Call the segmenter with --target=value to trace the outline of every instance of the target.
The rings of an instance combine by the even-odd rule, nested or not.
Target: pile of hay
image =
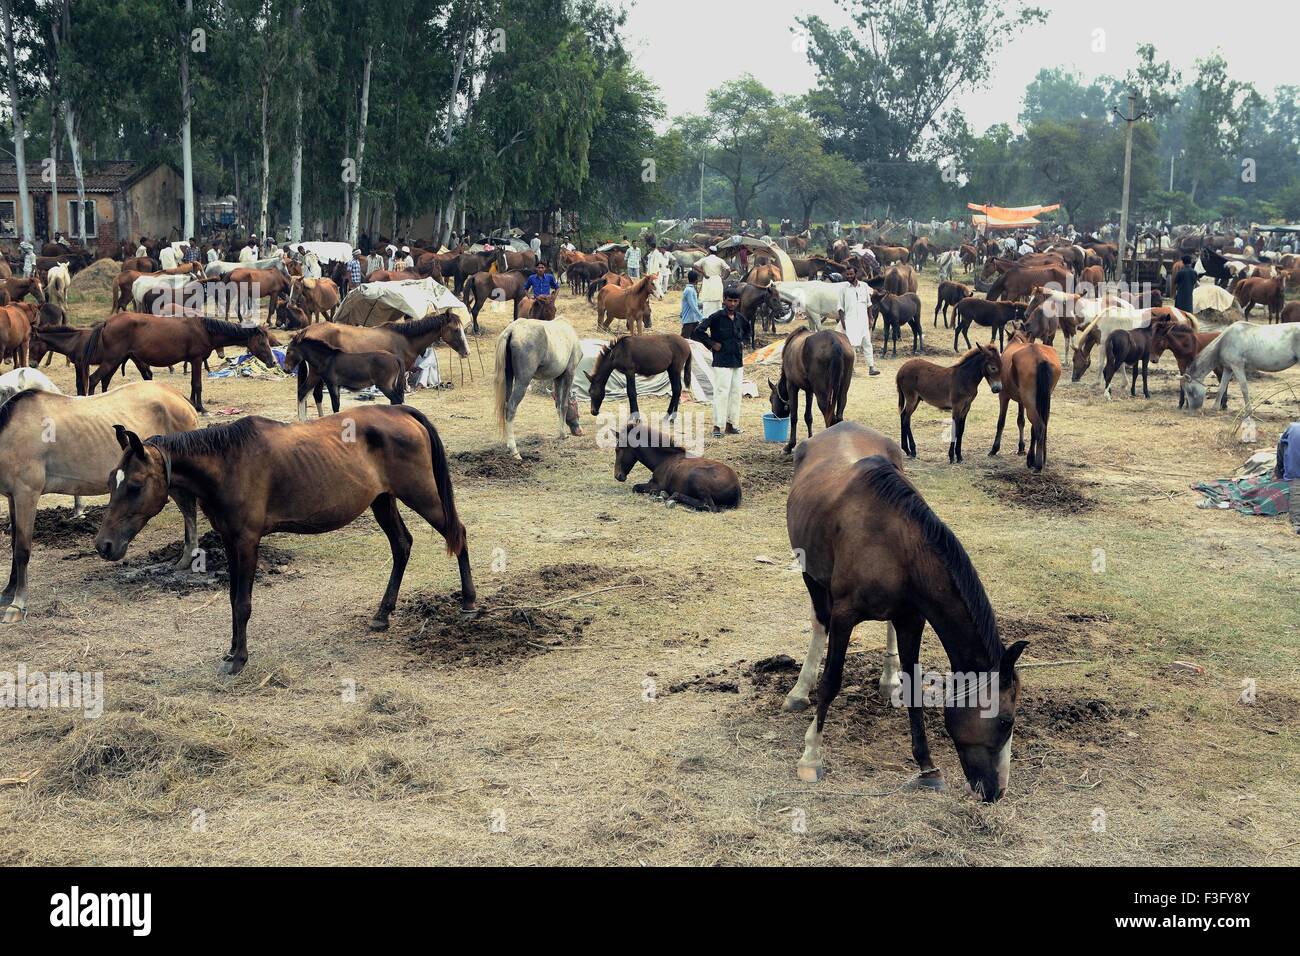
[[[121,270],[121,263],[109,258],[101,258],[72,277],[70,291],[80,296],[108,295],[112,292],[114,282]]]

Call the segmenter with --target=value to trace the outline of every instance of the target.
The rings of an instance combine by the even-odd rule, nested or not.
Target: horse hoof
[[[23,622],[26,618],[27,614],[26,608],[11,605],[5,608],[2,615],[0,615],[0,623],[6,624],[10,624]]]
[[[231,658],[224,658],[219,670],[219,674],[226,676],[234,676],[241,672],[245,667],[246,661],[241,661]]]
[[[822,764],[818,763],[814,764],[805,762],[801,760],[797,766],[797,775],[798,779],[805,782],[814,783],[818,782],[823,779],[825,772]]]
[[[935,770],[921,774],[917,779],[908,785],[908,789],[928,790],[936,792],[941,792],[946,789],[946,785],[942,777],[941,771]]]
[[[806,709],[810,706],[810,698],[806,697],[796,697],[792,695],[788,695],[784,700],[781,710],[787,713],[795,713],[800,712]]]
[[[388,630],[390,625],[388,619],[376,617],[369,624],[369,629],[373,632],[382,632]]]

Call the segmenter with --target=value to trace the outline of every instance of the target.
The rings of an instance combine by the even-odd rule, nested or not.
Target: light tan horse
[[[175,390],[152,381],[127,384],[97,396],[79,398],[33,390],[20,393],[0,407],[0,494],[7,496],[13,552],[11,574],[0,601],[2,623],[16,623],[26,618],[28,571],[38,499],[45,494],[91,496],[108,494],[112,473],[122,453],[113,427],[119,425],[149,436],[196,429],[199,420],[191,404]],[[171,495],[184,515],[185,539],[177,568],[189,567],[197,541],[194,499],[183,492]]]
[[[650,273],[627,288],[617,289],[606,286],[599,291],[596,302],[598,329],[609,332],[613,319],[620,318],[626,320],[629,333],[638,334],[650,325],[650,296],[660,297],[657,290],[657,273]]]

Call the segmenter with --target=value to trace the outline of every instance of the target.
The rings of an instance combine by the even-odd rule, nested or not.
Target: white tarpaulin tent
[[[334,318],[335,322],[352,325],[373,326],[406,318],[416,320],[424,318],[431,314],[466,308],[465,304],[443,285],[432,278],[424,279],[365,283],[350,290],[340,304]]]
[[[352,248],[350,244],[342,242],[311,241],[294,244],[289,244],[291,250],[296,251],[300,245],[308,251],[314,253],[322,264],[348,260],[352,258]]]
[[[692,340],[691,393],[696,400],[703,403],[711,403],[713,394],[713,378],[711,352],[701,343]],[[580,402],[589,401],[588,376],[594,369],[596,359],[601,349],[609,345],[607,339],[581,339],[583,357],[574,380],[573,390]],[[671,386],[667,372],[651,376],[637,376],[636,389],[639,397],[648,395],[670,396]],[[626,382],[622,373],[614,370],[609,377],[606,388],[606,402],[626,402]],[[759,393],[757,385],[746,379],[742,385],[742,396],[755,398]]]

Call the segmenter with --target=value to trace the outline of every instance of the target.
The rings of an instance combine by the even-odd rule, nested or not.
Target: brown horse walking
[[[1000,394],[1002,361],[998,350],[991,344],[973,348],[950,367],[942,367],[923,359],[912,359],[904,363],[896,372],[896,386],[898,392],[902,448],[909,457],[917,458],[917,448],[910,419],[921,400],[939,409],[952,412],[952,432],[948,452],[949,463],[960,463],[962,459],[962,442],[967,414],[976,395],[981,380],[987,381],[993,394]]]
[[[815,395],[827,429],[842,420],[853,373],[854,359],[853,349],[845,333],[833,330],[812,332],[805,328],[794,331],[787,337],[782,354],[782,364],[779,382],[774,385],[769,379],[771,411],[778,417],[789,416],[789,436],[784,450],[786,454],[791,453],[797,441],[797,422],[799,390],[805,391],[805,422],[808,435],[812,435],[812,400]]]
[[[651,481],[633,486],[634,494],[666,494],[669,499],[699,510],[717,512],[722,509],[739,507],[742,497],[739,476],[730,466],[714,460],[688,456],[685,449],[675,444],[671,436],[658,432],[645,423],[629,422],[620,426],[615,454],[615,479],[622,483],[637,464],[642,464],[652,472]]]
[[[399,501],[421,516],[446,540],[448,554],[458,557],[462,610],[473,611],[476,599],[464,526],[457,513],[445,449],[435,428],[422,413],[404,405],[350,409],[346,416],[331,416],[306,423],[286,424],[255,416],[197,431],[156,436],[143,443],[134,431],[119,429],[120,453],[105,515],[94,546],[105,560],[119,561],[140,529],[162,508],[168,494],[178,491],[196,498],[222,541],[229,561],[232,640],[221,671],[237,675],[248,661],[247,631],[260,539],[269,533],[321,534],[347,526],[369,507],[390,542],[393,564],[387,587],[369,626],[375,631],[388,629],[413,542],[397,507]]]
[[[812,639],[796,683],[785,699],[784,710],[797,712],[810,706],[810,692],[824,654],[826,663],[817,690],[816,714],[807,731],[797,775],[811,782],[823,776],[823,733],[827,712],[841,685],[846,651],[855,625],[866,620],[887,621],[887,654],[879,688],[907,703],[913,751],[923,788],[942,789],[942,775],[932,762],[925,730],[919,652],[924,624],[929,623],[946,651],[953,672],[944,699],[944,725],[954,744],[968,787],[988,803],[1001,797],[1009,786],[1011,743],[1021,683],[1014,667],[1027,642],[1003,648],[993,610],[979,577],[959,539],[930,508],[903,473],[901,448],[886,436],[853,422],[842,422],[799,445],[786,509],[790,545],[799,556],[812,606]]]
[[[93,329],[82,362],[90,363],[92,356],[99,355],[99,366],[88,380],[87,392],[93,395],[97,384],[105,391],[113,376],[129,358],[153,367],[168,367],[187,361],[191,367],[191,401],[197,411],[204,412],[202,397],[203,363],[215,349],[241,344],[267,367],[277,367],[278,363],[271,349],[271,339],[265,326],[244,327],[216,319],[192,315],[153,315],[126,312],[114,314]]]
[[[324,417],[321,402],[323,388],[328,388],[334,415],[340,412],[340,388],[361,389],[374,385],[395,405],[404,404],[405,370],[398,358],[389,351],[363,352],[345,352],[317,339],[296,336],[285,351],[285,372],[297,372],[299,413],[300,420],[306,420],[306,395],[314,390],[318,417]]]
[[[97,347],[92,351],[87,351],[92,335],[102,322],[88,328],[77,328],[64,325],[39,326],[33,330],[31,366],[35,367],[45,355],[57,353],[66,356],[74,365],[76,381],[76,394],[85,396],[89,390],[90,365],[102,364],[102,350]],[[142,379],[148,380],[153,377],[150,368],[136,359],[131,359]]]
[[[1041,473],[1047,458],[1047,433],[1051,396],[1060,377],[1061,366],[1057,351],[1052,347],[1030,342],[1018,331],[1012,337],[1002,355],[1002,388],[999,394],[1000,410],[995,439],[989,455],[994,457],[999,451],[1009,402],[1013,400],[1018,403],[1019,454],[1025,454],[1024,426],[1026,415],[1031,423],[1031,441],[1026,459],[1027,467]]]
[[[592,415],[598,415],[606,394],[607,383],[612,373],[618,371],[625,377],[626,391],[632,418],[640,416],[635,381],[635,375],[649,376],[667,372],[670,381],[671,395],[666,417],[673,421],[679,408],[683,384],[689,388],[691,381],[691,344],[680,335],[671,333],[649,333],[638,336],[630,335],[621,337],[599,352],[591,373],[587,375]]]

